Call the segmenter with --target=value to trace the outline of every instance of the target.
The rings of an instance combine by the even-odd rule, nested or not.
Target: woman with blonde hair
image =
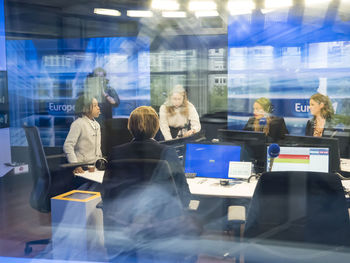
[[[201,127],[198,114],[193,104],[188,101],[186,92],[184,88],[180,85],[176,85],[169,94],[168,98],[164,104],[160,108],[160,129],[163,135],[165,140],[168,140],[176,138],[189,136],[195,133],[200,131]]]
[[[305,135],[310,136],[320,137],[324,136],[326,130],[332,129],[332,121],[334,114],[334,112],[331,101],[328,96],[318,93],[316,93],[310,97],[310,112],[313,116],[313,118],[307,122],[305,133]]]
[[[274,141],[284,138],[284,135],[288,133],[287,127],[283,118],[277,117],[272,115],[273,110],[273,106],[271,102],[268,98],[262,97],[254,101],[253,108],[254,117],[249,118],[249,119],[243,130],[252,131],[257,131],[264,132],[266,136],[270,137]]]

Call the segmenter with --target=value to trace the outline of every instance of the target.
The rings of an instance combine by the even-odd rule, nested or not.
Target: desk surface
[[[237,198],[252,198],[256,185],[257,181],[255,181],[248,183],[244,181],[233,181],[228,185],[220,185],[220,179],[206,178],[202,178],[196,177],[198,178],[188,178],[187,180],[191,193],[195,195],[212,196],[222,197]]]
[[[191,193],[195,195],[210,196],[222,197],[235,198],[250,198],[253,196],[255,188],[257,184],[257,180],[249,183],[241,181],[234,181],[230,184],[225,186],[220,185],[220,179],[206,178],[202,178],[196,177],[198,178],[188,178],[187,180]],[[345,188],[350,190],[350,180],[341,180],[342,184]]]

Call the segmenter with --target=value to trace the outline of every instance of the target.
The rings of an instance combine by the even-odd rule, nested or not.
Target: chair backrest
[[[339,178],[336,174],[327,173],[305,172],[270,172],[263,174],[259,180],[250,205],[248,212],[244,236],[250,238],[261,240],[273,240],[335,246],[350,246],[350,230],[349,217],[343,188]]]
[[[104,177],[103,186],[103,205],[105,228],[114,228],[118,226],[128,227],[132,228],[132,226],[139,225],[135,229],[142,230],[154,228],[157,224],[157,229],[161,228],[160,223],[181,216],[183,209],[168,162],[164,160],[142,159],[125,159],[121,160],[110,161]],[[151,228],[152,222],[155,224]]]
[[[23,126],[27,139],[30,158],[30,172],[32,176],[33,180],[33,186],[32,191],[30,197],[30,203],[33,208],[41,212],[50,212],[50,202],[51,176],[45,154],[39,134],[38,128],[34,126]]]

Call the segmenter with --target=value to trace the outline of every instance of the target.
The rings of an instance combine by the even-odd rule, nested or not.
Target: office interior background
[[[189,100],[194,104],[200,116],[204,130],[219,124],[223,128],[241,130],[253,112],[253,102],[260,97],[270,98],[274,107],[274,115],[284,117],[290,134],[304,135],[307,120],[311,118],[309,111],[309,97],[318,92],[330,96],[339,124],[345,131],[350,125],[350,0],[285,0],[275,1],[251,0],[205,1],[198,6],[191,5],[192,0],[177,0],[174,8],[164,0],[155,5],[149,0],[73,0],[0,0],[0,138],[1,176],[7,175],[9,168],[3,163],[26,162],[24,149],[27,144],[22,125],[37,125],[44,146],[61,148],[74,118],[74,107],[77,96],[84,90],[84,83],[88,74],[98,67],[105,68],[111,86],[120,95],[121,105],[113,110],[113,119],[127,118],[132,110],[141,105],[149,105],[158,110],[167,98],[167,93],[177,84],[183,85],[187,91]],[[112,9],[112,14],[98,14],[99,9]],[[132,15],[132,10],[141,12]]]

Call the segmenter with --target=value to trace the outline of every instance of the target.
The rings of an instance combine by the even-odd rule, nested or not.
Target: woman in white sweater
[[[160,129],[163,135],[165,140],[168,140],[183,137],[189,136],[195,133],[200,131],[201,127],[198,114],[193,104],[188,101],[185,89],[180,85],[176,85],[169,95],[167,100],[160,108]]]
[[[83,162],[88,163],[94,163],[98,159],[102,157],[101,146],[101,132],[99,123],[95,120],[100,114],[100,109],[97,100],[93,98],[86,96],[82,96],[78,98],[75,111],[81,116],[72,123],[67,137],[64,144],[63,149],[66,154],[69,163]],[[74,171],[74,173],[80,173],[84,172],[82,167],[77,167]]]

